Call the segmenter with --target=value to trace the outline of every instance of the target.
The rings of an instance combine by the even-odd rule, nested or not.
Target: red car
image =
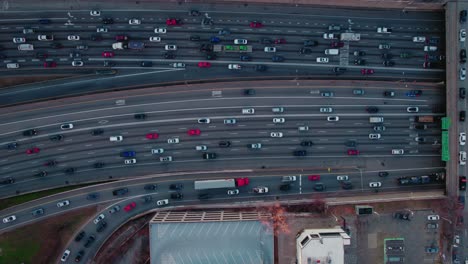
[[[124,207],[124,211],[128,212],[135,208],[136,207],[136,203],[134,202],[133,202],[129,204]]]
[[[114,52],[105,51],[107,52],[103,52],[102,55],[104,57],[114,57]]]
[[[199,62],[198,65],[198,67],[203,68],[209,68],[211,65],[211,63],[207,62]]]
[[[276,44],[286,44],[286,40],[282,38],[280,39],[275,39],[274,42]]]
[[[343,47],[344,46],[344,42],[332,42],[331,45],[332,49],[333,48]]]
[[[249,26],[252,28],[259,28],[263,27],[263,24],[261,22],[255,21],[251,21],[253,22],[250,22]]]
[[[236,178],[236,182],[238,187],[244,186],[249,184],[249,178]]]
[[[181,19],[172,18],[168,18],[166,21],[166,25],[182,25],[182,23]]]
[[[374,74],[374,70],[372,69],[361,69],[361,74],[363,75],[367,75]]]
[[[309,175],[308,178],[310,181],[316,181],[320,180],[320,175]]]
[[[200,129],[191,129],[187,131],[188,135],[192,136],[193,135],[200,135],[201,133]]]
[[[123,41],[128,40],[128,36],[122,35],[118,35],[114,38],[118,41]]]
[[[46,63],[45,61],[43,65],[44,67],[45,68],[52,68],[57,66],[57,63],[54,61],[46,61]]]
[[[347,151],[347,154],[350,155],[359,155],[359,151],[354,149],[351,149]]]
[[[156,139],[160,136],[156,133],[148,133],[147,135],[146,133],[146,138],[149,139]]]
[[[40,149],[36,147],[32,147],[34,148],[28,149],[26,150],[26,154],[32,154],[39,153],[40,151]]]

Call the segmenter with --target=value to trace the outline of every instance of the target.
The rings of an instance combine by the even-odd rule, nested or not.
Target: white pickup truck
[[[377,29],[377,33],[392,33],[392,29],[385,27],[378,27]]]

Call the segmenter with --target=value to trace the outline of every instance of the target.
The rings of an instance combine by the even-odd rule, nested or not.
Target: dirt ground
[[[57,79],[66,78],[70,76],[68,75],[53,75],[49,76],[21,76],[5,78],[0,78],[0,88],[6,88],[12,86],[31,83]]]
[[[76,230],[96,213],[96,207],[92,207],[73,211],[69,213],[57,216],[25,226],[15,229],[12,231],[1,234],[0,239],[0,263],[13,263],[36,264],[47,264],[54,263],[62,253],[63,247],[71,238]]]

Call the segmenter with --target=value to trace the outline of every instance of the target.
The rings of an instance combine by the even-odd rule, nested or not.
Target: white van
[[[325,52],[326,55],[339,55],[339,49],[326,49]]]
[[[369,120],[370,123],[382,123],[384,122],[384,118],[382,117],[370,117]]]
[[[6,66],[6,68],[11,69],[19,68],[19,64],[17,63],[8,63]]]
[[[18,45],[18,50],[23,51],[27,51],[34,50],[34,46],[31,44],[22,44]]]

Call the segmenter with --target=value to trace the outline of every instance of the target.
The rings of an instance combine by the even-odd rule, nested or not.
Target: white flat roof
[[[296,239],[296,244],[298,263],[303,264],[333,263],[334,264],[344,264],[344,246],[350,244],[350,237],[340,228],[333,228],[331,229],[305,229]]]

